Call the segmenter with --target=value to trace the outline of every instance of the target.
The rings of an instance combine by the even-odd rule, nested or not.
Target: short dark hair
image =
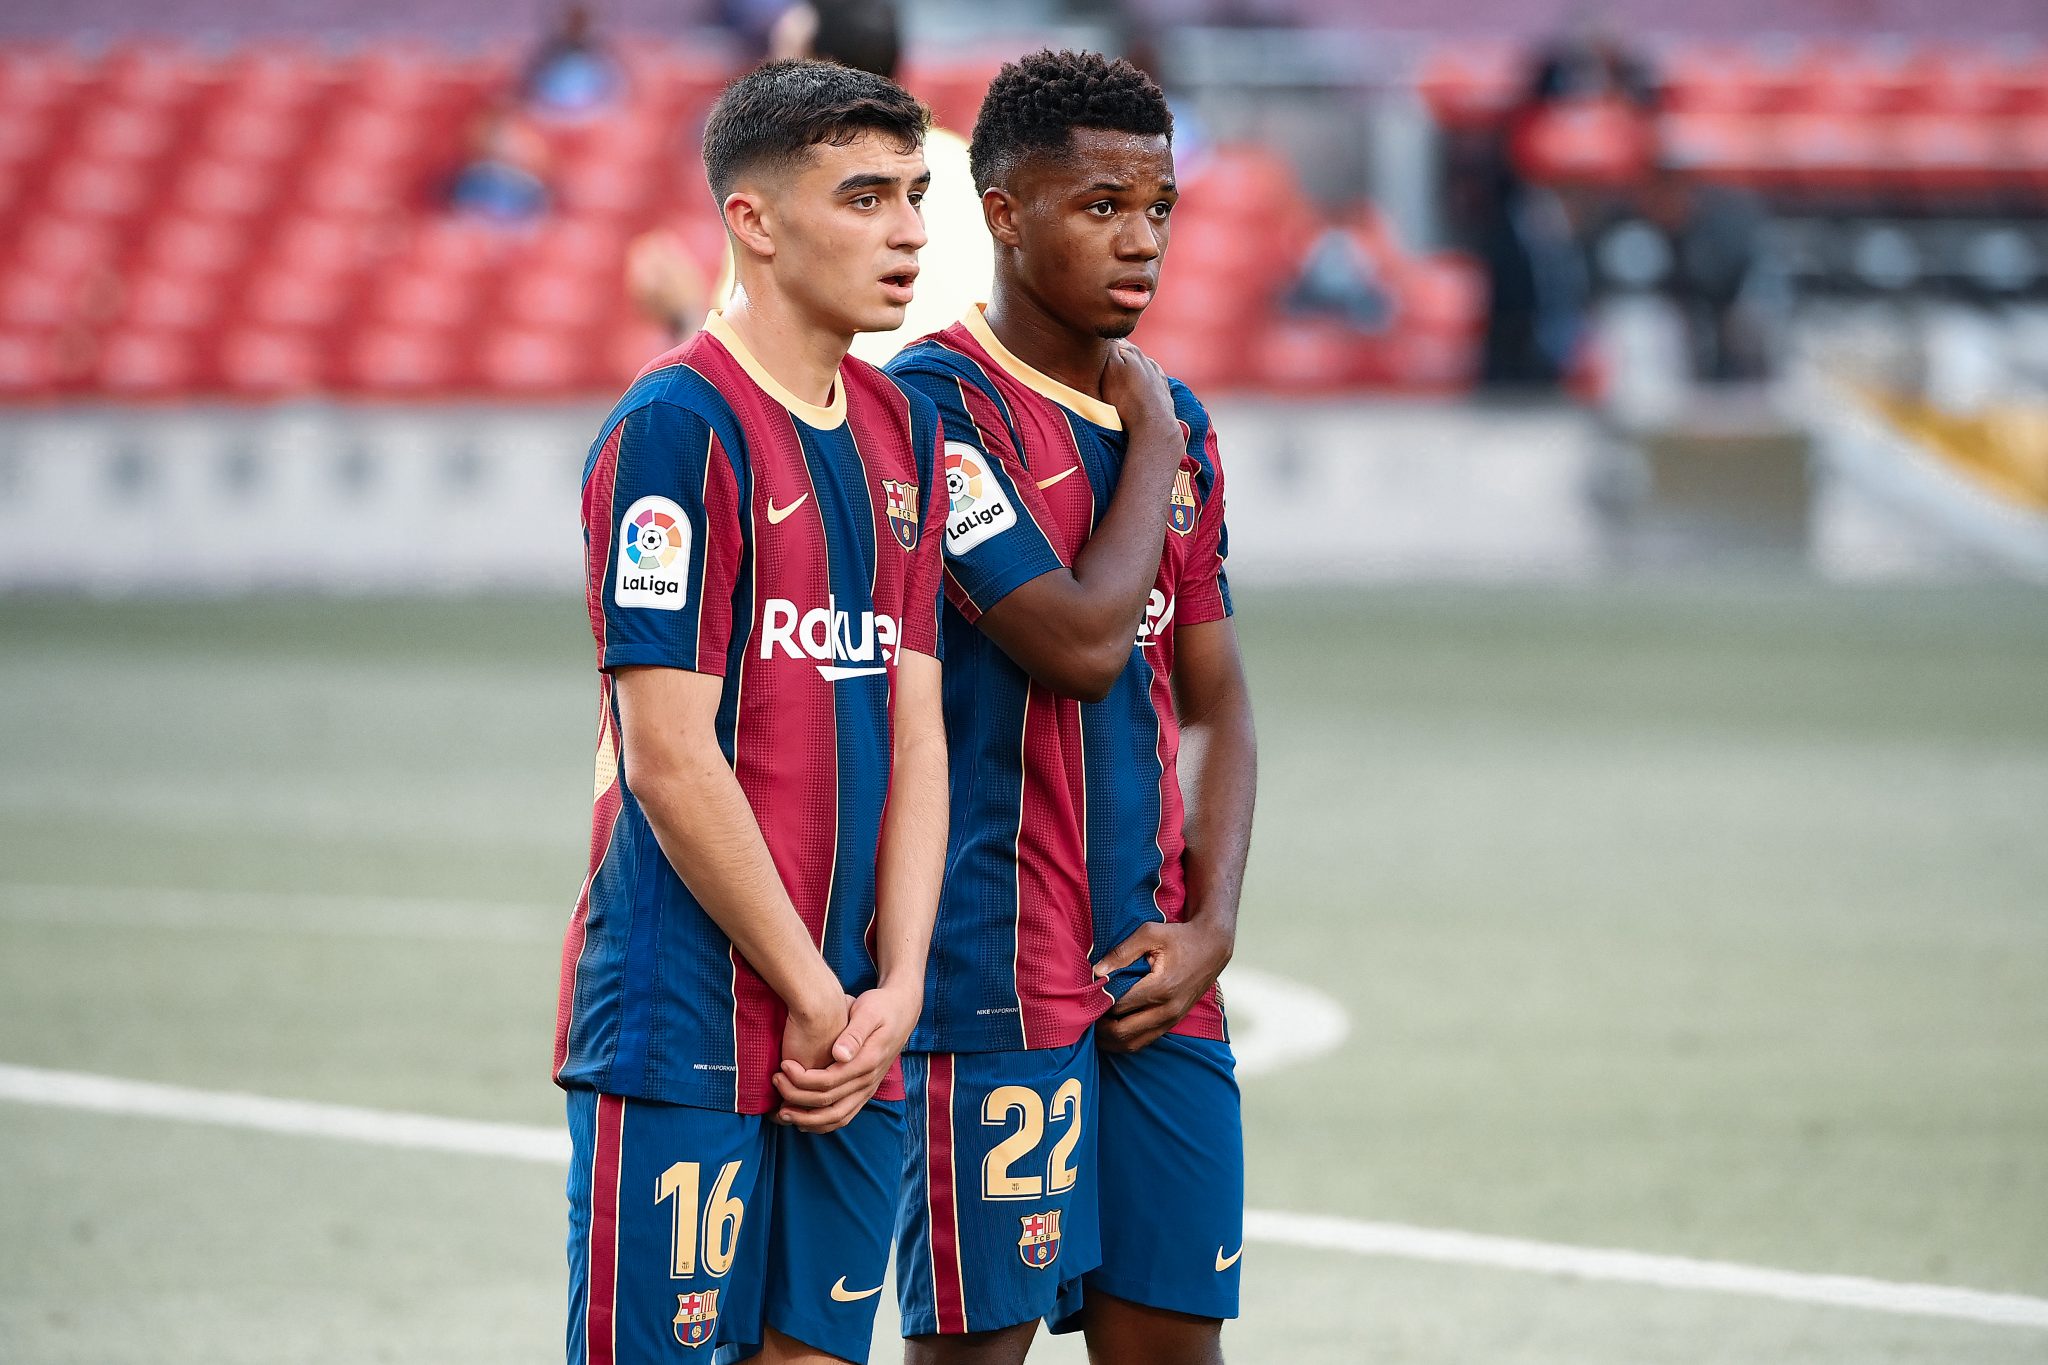
[[[788,59],[767,62],[729,84],[713,107],[705,129],[702,152],[708,181],[715,198],[722,204],[738,178],[749,170],[795,164],[815,145],[845,145],[867,131],[879,134],[906,152],[920,146],[929,125],[929,110],[901,87],[877,75],[826,62]]]
[[[892,79],[896,76],[901,56],[900,20],[897,5],[891,0],[812,0],[817,26],[811,45],[812,55],[819,60],[830,61]]]
[[[1173,119],[1162,91],[1144,72],[1123,59],[1110,60],[1098,53],[1043,50],[1001,67],[981,105],[970,143],[970,163],[976,188],[983,191],[1007,177],[1021,161],[1036,153],[1065,151],[1076,128],[1172,137]]]

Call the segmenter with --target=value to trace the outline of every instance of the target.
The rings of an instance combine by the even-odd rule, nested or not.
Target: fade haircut
[[[977,191],[1001,183],[1030,155],[1066,151],[1074,129],[1092,129],[1171,138],[1173,118],[1160,88],[1145,73],[1122,58],[1112,61],[1097,53],[1043,50],[1001,67],[981,105],[970,143],[970,164]]]
[[[707,119],[702,153],[710,189],[721,206],[742,175],[759,170],[781,170],[798,165],[814,145],[844,146],[865,133],[875,132],[903,153],[920,147],[929,124],[929,110],[905,90],[883,77],[827,62],[787,58],[766,63],[734,81],[721,95]]]

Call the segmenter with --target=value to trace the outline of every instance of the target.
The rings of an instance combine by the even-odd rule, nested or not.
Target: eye
[[[863,211],[878,207],[880,201],[878,196],[873,194],[861,195],[852,202],[852,206]]]
[[[1101,200],[1087,206],[1085,211],[1095,216],[1105,218],[1112,215],[1115,210],[1114,205],[1109,200]]]
[[[1173,204],[1163,201],[1153,205],[1150,210],[1153,217],[1160,220],[1166,219],[1172,211]]]
[[[926,191],[912,191],[909,196],[910,201],[913,206],[920,208],[926,197]]]

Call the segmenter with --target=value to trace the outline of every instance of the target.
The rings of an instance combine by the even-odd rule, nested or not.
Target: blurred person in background
[[[1221,1322],[1238,1314],[1243,1178],[1241,1108],[1216,980],[1232,951],[1252,814],[1256,749],[1225,574],[1224,482],[1216,437],[1202,403],[1127,341],[1157,291],[1177,190],[1172,117],[1160,89],[1133,65],[1094,54],[1043,51],[1001,68],[977,116],[971,156],[998,262],[992,300],[892,360],[889,374],[937,403],[946,435],[946,716],[953,771],[952,837],[925,1010],[904,1061],[911,1113],[898,1246],[900,1308],[912,1365],[1012,1365],[1026,1356],[1041,1320],[1086,1333],[1090,1359],[1129,1365],[1209,1365],[1220,1360]]]
[[[924,158],[933,178],[921,206],[930,242],[921,254],[916,294],[900,327],[887,333],[866,333],[854,338],[852,354],[873,364],[884,364],[902,345],[956,321],[970,304],[987,300],[994,257],[968,161],[966,138],[936,125],[926,135]],[[902,44],[898,6],[891,0],[816,0],[787,8],[770,30],[771,57],[828,61],[894,80],[901,62]],[[633,241],[627,256],[627,287],[642,311],[678,338],[693,327],[706,302],[705,271],[673,231],[657,229]],[[714,302],[728,297],[735,277],[730,249],[707,296]]]
[[[529,106],[540,115],[573,119],[598,113],[615,102],[623,91],[624,77],[616,59],[594,33],[590,6],[581,2],[568,4],[556,29],[546,37],[529,62],[521,86]]]
[[[1642,219],[1666,240],[1669,262],[1663,288],[1683,314],[1694,378],[1708,383],[1766,379],[1775,369],[1776,342],[1788,324],[1789,283],[1769,244],[1769,215],[1758,197],[1737,189],[1708,182],[1660,160],[1635,198]]]
[[[544,177],[547,164],[547,146],[533,129],[525,125],[516,107],[501,103],[480,115],[471,129],[469,160],[456,172],[448,191],[448,205],[457,212],[505,224],[524,224],[547,212],[551,199]]]

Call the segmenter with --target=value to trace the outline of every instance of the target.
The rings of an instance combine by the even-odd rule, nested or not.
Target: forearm
[[[1108,508],[1071,566],[1082,614],[1094,634],[1121,651],[1128,648],[1143,614],[1147,595],[1156,581],[1164,543],[1167,503],[1178,471],[1181,448],[1177,423],[1154,423],[1143,430],[1133,430],[1120,482]]]
[[[827,1009],[843,1000],[843,990],[812,939],[780,879],[743,789],[721,754],[685,748],[645,763],[632,788],[663,852],[694,897],[794,1014]]]
[[[948,829],[946,753],[942,739],[921,738],[898,748],[894,761],[890,795],[882,829],[877,869],[876,960],[881,985],[922,992],[927,954],[941,888]]]
[[[1256,740],[1249,704],[1241,694],[1211,714],[1185,726],[1178,765],[1188,806],[1184,820],[1185,846],[1182,863],[1187,889],[1187,922],[1200,923],[1234,943],[1243,878],[1249,851],[1256,792]]]

